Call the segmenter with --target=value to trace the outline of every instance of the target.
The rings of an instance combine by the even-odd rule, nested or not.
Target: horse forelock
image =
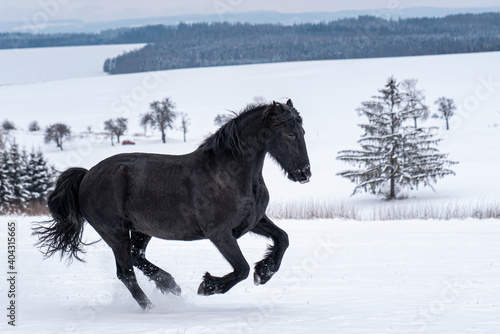
[[[269,118],[273,127],[278,128],[284,126],[293,122],[297,122],[302,125],[302,118],[298,112],[294,107],[287,106],[280,103],[276,103],[276,105],[270,105],[268,109],[265,111],[264,118]],[[278,111],[274,110],[278,107]]]

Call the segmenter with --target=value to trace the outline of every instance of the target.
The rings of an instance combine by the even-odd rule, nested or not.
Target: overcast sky
[[[346,1],[324,0],[309,0],[305,1],[293,0],[181,0],[173,1],[163,0],[24,0],[0,0],[0,21],[18,21],[39,19],[48,16],[52,19],[79,19],[87,22],[111,20],[129,18],[138,18],[198,13],[203,14],[222,14],[226,12],[240,12],[264,10],[270,10],[287,13],[310,12],[319,11],[330,12],[346,10],[381,9],[393,9],[415,7],[500,7],[500,0],[369,0],[354,0]]]

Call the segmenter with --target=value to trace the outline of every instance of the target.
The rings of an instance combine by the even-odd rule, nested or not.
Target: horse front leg
[[[267,283],[270,279],[279,269],[282,259],[287,248],[288,248],[289,242],[287,233],[278,227],[265,215],[251,232],[273,239],[273,246],[269,246],[268,252],[266,254],[264,259],[256,263],[254,275],[254,283],[257,285]]]
[[[226,293],[230,289],[239,282],[247,278],[249,274],[250,268],[243,255],[238,245],[235,237],[231,234],[224,234],[226,235],[209,238],[229,263],[233,267],[234,271],[222,277],[215,277],[211,275],[208,272],[204,275],[203,280],[199,287],[198,292],[199,295],[209,295]]]

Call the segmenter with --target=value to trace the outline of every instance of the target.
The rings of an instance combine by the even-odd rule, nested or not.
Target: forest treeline
[[[417,18],[394,20],[388,20],[371,16],[363,16],[329,22],[292,25],[211,23],[181,24],[174,26],[159,25],[103,31],[98,34],[57,34],[37,35],[8,33],[0,35],[0,48],[139,43],[149,43],[145,47],[106,60],[103,70],[112,74],[181,68],[293,61],[362,58],[424,55],[496,51],[500,51],[500,13],[450,15],[443,18]]]
[[[303,24],[291,26],[266,24],[262,25],[240,24],[183,24],[171,28],[161,41],[149,44],[141,49],[132,51],[105,61],[104,70],[111,74],[198,67],[293,61],[407,56],[492,51],[500,50],[500,14],[481,14],[479,15],[457,15],[444,18],[424,18],[389,21],[374,17],[362,17],[315,24]]]

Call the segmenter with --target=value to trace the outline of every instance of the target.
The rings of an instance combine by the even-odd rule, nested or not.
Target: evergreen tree
[[[437,148],[439,140],[435,138],[434,128],[416,128],[406,124],[414,117],[411,109],[406,108],[407,104],[404,99],[404,95],[400,93],[396,79],[391,76],[384,88],[378,91],[382,94],[374,96],[372,101],[363,102],[358,112],[368,118],[368,123],[359,125],[365,132],[359,142],[361,149],[340,151],[337,158],[359,167],[359,169],[344,171],[338,174],[356,183],[353,194],[361,191],[384,194],[387,199],[395,199],[399,191],[403,188],[417,189],[420,184],[428,185],[447,175],[454,175],[454,172],[446,167],[456,163],[446,159],[448,154],[440,154]]]
[[[45,160],[41,151],[36,152],[33,150],[26,161],[25,172],[27,178],[26,183],[26,192],[28,201],[41,203],[47,200],[49,191],[53,184],[53,173]]]
[[[43,155],[42,151],[40,149],[36,154],[37,163],[36,164],[39,172],[41,183],[41,188],[40,186],[42,199],[47,202],[49,194],[53,189],[55,182],[57,173],[54,167],[48,165],[48,162]]]
[[[10,197],[11,199],[9,184],[8,186],[7,172],[8,168],[7,167],[8,155],[7,151],[3,150],[0,153],[0,212],[4,212],[6,209]]]
[[[26,184],[27,178],[24,172],[24,162],[26,158],[25,150],[21,155],[17,143],[12,142],[7,155],[7,160],[5,164],[8,190],[6,200],[7,204],[10,206],[9,211],[13,211],[22,210],[25,206],[27,202],[27,197]]]
[[[169,98],[165,98],[164,100],[160,101],[155,101],[150,104],[150,112],[142,115],[140,124],[143,126],[150,125],[151,127],[159,129],[162,135],[162,142],[166,144],[166,129],[168,128],[173,129],[173,122],[176,118],[176,114],[174,110],[175,106]]]

